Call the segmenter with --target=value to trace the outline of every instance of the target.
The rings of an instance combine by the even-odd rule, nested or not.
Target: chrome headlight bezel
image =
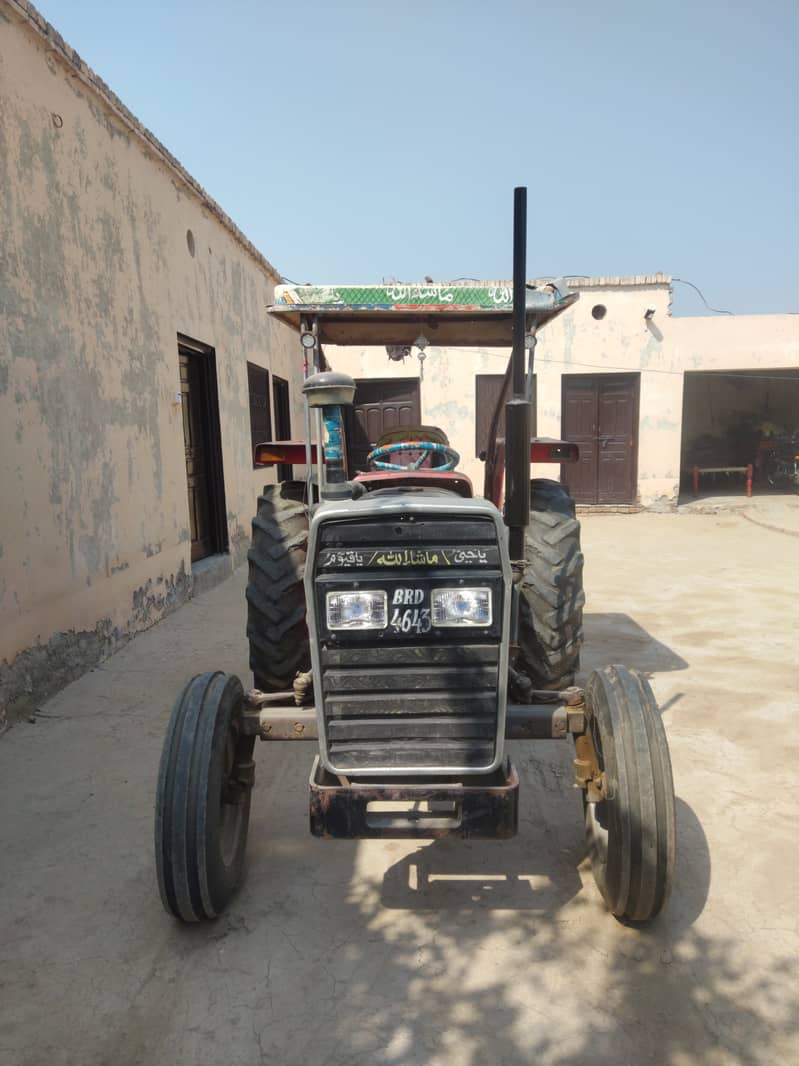
[[[388,599],[387,592],[381,589],[363,590],[329,590],[325,597],[325,617],[327,629],[333,632],[373,631],[388,628]],[[368,613],[359,618],[357,613],[345,618],[341,617],[349,607],[350,611],[356,605],[368,608]]]
[[[432,624],[434,628],[489,628],[493,621],[493,607],[492,590],[489,586],[469,587],[459,586],[432,588],[430,601]],[[448,604],[447,598],[460,597],[459,614],[453,613],[452,608],[458,601]]]

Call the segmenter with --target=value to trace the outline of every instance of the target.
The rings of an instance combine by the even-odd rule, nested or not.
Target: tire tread
[[[227,726],[227,718],[244,694],[239,678],[216,671],[194,676],[184,687],[175,703],[167,730],[159,768],[156,799],[155,828],[156,871],[162,903],[167,911],[184,922],[196,922],[215,917],[240,880],[249,811],[249,796],[245,799],[244,824],[233,861],[225,870],[228,882],[223,893],[214,893],[208,876],[214,857],[208,853],[208,825],[209,781],[220,723]]]
[[[525,547],[526,568],[520,586],[519,640],[520,650],[513,666],[528,677],[535,688],[557,690],[573,684],[579,661],[583,635],[582,611],[585,600],[582,581],[584,559],[580,547],[580,526],[575,517],[574,502],[561,484],[549,479],[534,479],[531,484],[531,516]]]
[[[266,487],[258,502],[258,512],[252,521],[252,543],[248,552],[249,580],[245,596],[248,604],[247,636],[249,641],[250,663],[256,687],[265,691],[276,691],[290,688],[297,672],[310,669],[310,652],[303,581],[307,554],[308,520],[301,494],[304,488],[300,483],[289,482]]]
[[[610,910],[619,918],[632,923],[648,922],[660,912],[668,900],[673,878],[675,847],[675,822],[673,780],[666,736],[649,683],[637,673],[618,664],[591,673],[586,688],[586,703],[590,720],[595,718],[600,730],[608,791],[608,855],[605,864],[600,861],[591,836],[590,819],[585,818],[595,880]]]

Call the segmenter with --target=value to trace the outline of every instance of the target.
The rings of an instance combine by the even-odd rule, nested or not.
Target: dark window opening
[[[273,375],[273,393],[275,420],[275,440],[291,440],[291,420],[288,382],[278,377]],[[293,476],[293,467],[289,464],[278,464],[276,472],[278,482],[291,480]]]
[[[591,313],[592,317],[596,320],[602,320],[606,316],[607,310],[606,306],[602,304],[597,304],[592,307]]]
[[[271,440],[271,421],[269,391],[269,372],[264,369],[248,362],[247,366],[248,374],[250,421],[251,427],[251,448],[254,468],[254,457],[256,445],[267,442]]]

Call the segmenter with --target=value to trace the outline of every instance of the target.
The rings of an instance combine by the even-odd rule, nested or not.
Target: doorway
[[[702,492],[714,495],[740,494],[743,490],[745,467],[753,465],[755,493],[774,492],[793,495],[796,491],[796,455],[799,451],[799,367],[684,372],[681,449],[681,491],[693,494],[694,466],[703,473],[699,482]]]
[[[215,354],[214,349],[179,335],[178,343],[180,380],[192,563],[211,555],[227,551],[228,535],[226,517]]]
[[[392,379],[357,379],[353,406],[348,413],[348,463],[350,476],[367,469],[366,457],[384,432],[398,427],[419,425],[421,421],[420,408],[420,378],[396,378]]]
[[[629,504],[635,502],[637,493],[638,418],[640,383],[640,374],[562,375],[562,434],[564,439],[579,445],[580,461],[562,466],[562,477],[576,502],[582,504]]]

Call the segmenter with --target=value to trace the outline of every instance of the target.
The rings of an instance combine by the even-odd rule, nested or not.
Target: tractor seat
[[[421,425],[412,425],[410,426],[401,426],[384,432],[377,441],[375,447],[381,447],[404,440],[415,441],[428,441],[449,446],[449,441],[443,430],[438,427]]]

